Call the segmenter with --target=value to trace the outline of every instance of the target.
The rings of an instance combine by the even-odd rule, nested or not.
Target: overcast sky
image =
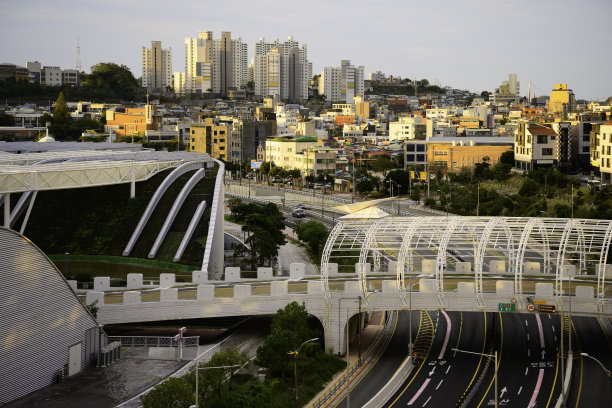
[[[538,95],[549,94],[555,83],[568,83],[578,98],[603,100],[612,95],[612,0],[606,0],[353,0],[250,0],[199,1],[159,0],[0,0],[0,61],[26,66],[24,62],[37,60],[46,65],[75,68],[76,44],[79,36],[83,69],[87,71],[97,62],[113,62],[127,65],[136,77],[142,76],[141,46],[150,46],[151,40],[161,40],[163,48],[173,48],[173,71],[184,71],[184,37],[197,37],[198,31],[213,31],[216,39],[222,31],[232,31],[232,38],[240,36],[249,45],[249,61],[259,37],[284,40],[291,34],[295,40],[308,45],[308,56],[313,65],[313,73],[319,73],[323,66],[339,65],[341,59],[349,59],[356,65],[364,65],[366,74],[379,70],[385,73],[412,79],[423,79],[477,92],[484,90],[492,91],[511,73],[517,73],[521,86],[521,94],[526,95],[529,80]]]

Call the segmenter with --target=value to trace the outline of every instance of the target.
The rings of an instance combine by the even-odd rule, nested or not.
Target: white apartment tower
[[[276,38],[273,43],[268,43],[262,38],[255,45],[255,55],[253,59],[253,78],[255,87],[254,91],[255,95],[263,97],[278,95],[281,99],[292,101],[304,100],[308,98],[308,84],[312,74],[312,65],[307,59],[307,45],[300,47],[298,42],[289,37],[287,41],[282,43]]]
[[[239,88],[246,84],[248,73],[248,52],[246,43],[243,43],[241,37],[232,41],[230,32],[222,32],[220,39],[213,39],[212,31],[203,31],[198,33],[198,38],[185,38],[185,86],[184,93],[207,93],[212,92],[226,95],[229,88]]]
[[[173,85],[172,62],[172,49],[163,50],[161,41],[152,41],[150,50],[142,46],[142,87],[146,89],[150,92],[160,92]]]
[[[319,94],[324,94],[327,101],[347,103],[350,104],[354,103],[354,99],[357,95],[363,97],[364,93],[364,66],[356,67],[350,64],[350,60],[341,60],[341,67],[325,67],[320,78],[319,87]]]

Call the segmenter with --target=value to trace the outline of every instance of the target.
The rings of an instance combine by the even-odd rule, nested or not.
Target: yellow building
[[[557,113],[561,115],[564,115],[574,110],[576,105],[575,96],[572,90],[567,88],[567,84],[555,84],[555,87],[551,93],[547,108],[548,112],[553,113]]]
[[[227,160],[228,156],[228,141],[231,130],[231,123],[221,121],[216,118],[206,118],[203,124],[199,123],[191,126],[191,130],[189,150],[190,152],[208,153],[211,157],[219,159]]]
[[[431,165],[439,165],[446,168],[450,171],[458,171],[465,167],[473,168],[477,163],[488,162],[491,167],[499,163],[502,153],[508,151],[512,151],[513,147],[511,144],[505,145],[453,145],[453,143],[427,143],[427,162]]]
[[[612,122],[608,122],[600,125],[598,131],[596,127],[591,134],[591,144],[590,148],[591,154],[591,164],[595,167],[599,168],[602,184],[612,184]]]

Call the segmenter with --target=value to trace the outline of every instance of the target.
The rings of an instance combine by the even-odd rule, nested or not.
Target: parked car
[[[314,189],[323,189],[323,183],[315,183],[314,185]]]
[[[303,210],[307,209],[307,208],[306,204],[302,203],[301,203],[297,205],[296,208],[297,209],[303,209]]]
[[[295,218],[304,218],[306,215],[306,213],[304,209],[300,208],[297,208],[292,211],[292,216]]]

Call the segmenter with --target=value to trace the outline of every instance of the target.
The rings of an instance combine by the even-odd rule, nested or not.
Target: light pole
[[[612,371],[608,369],[607,370],[601,361],[585,352],[580,352],[581,356],[590,358],[591,359],[598,363],[599,365],[606,374],[608,377],[612,379]]]
[[[390,178],[389,177],[390,191],[390,195],[392,199],[393,197],[393,184],[391,183],[394,183],[398,188],[397,187],[398,196],[399,198],[399,187],[401,187],[398,183]],[[391,209],[391,213],[393,213],[393,201],[391,202],[392,206]],[[398,213],[399,215],[399,210]],[[399,206],[399,203],[398,204]]]
[[[199,370],[220,369],[224,369],[240,367],[242,366],[238,364],[235,365],[224,366],[206,367],[200,367],[196,366],[196,386],[195,390],[196,398],[196,403],[194,407],[199,408],[199,395],[198,391],[199,383]]]
[[[65,255],[65,278],[68,279],[68,262],[69,252],[66,252]]]
[[[297,377],[297,367],[296,369],[297,357],[299,353],[299,352],[304,345],[311,342],[317,341],[320,338],[314,338],[307,340],[300,345],[297,350],[293,351],[291,351],[287,354],[293,355],[294,365],[294,379],[295,401],[295,408],[299,407],[298,406],[298,398]]]
[[[417,283],[409,283],[409,336],[409,342],[408,347],[409,351],[409,355],[412,356],[413,343],[412,342],[412,300],[411,302],[412,296],[412,287]]]
[[[497,349],[494,354],[488,354],[462,350],[456,348],[452,348],[453,351],[458,352],[469,354],[478,355],[486,357],[494,360],[495,370],[494,378],[495,380],[495,408],[498,408],[498,354]]]

